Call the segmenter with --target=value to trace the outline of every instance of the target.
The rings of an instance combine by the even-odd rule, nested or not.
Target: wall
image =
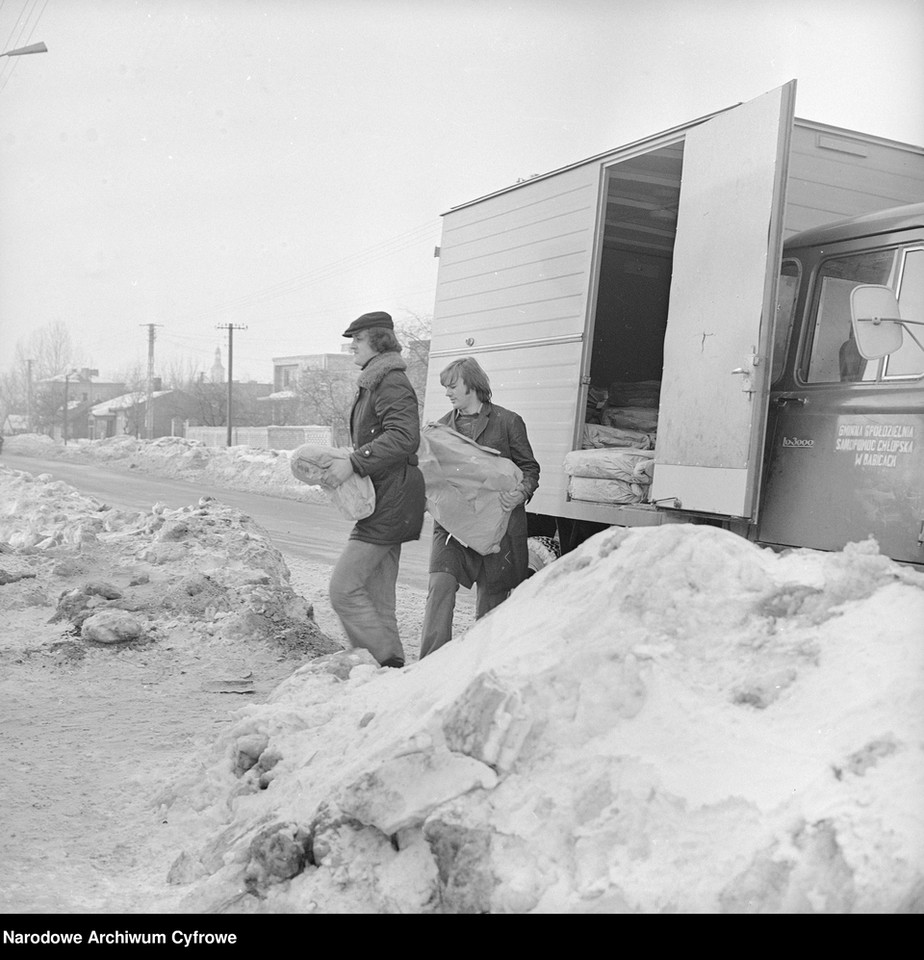
[[[333,446],[330,427],[310,425],[305,426],[232,427],[232,445],[245,445],[260,449],[292,450],[304,444],[311,444],[321,446]],[[210,447],[224,447],[227,443],[227,427],[187,426],[185,432],[186,439],[199,441]]]

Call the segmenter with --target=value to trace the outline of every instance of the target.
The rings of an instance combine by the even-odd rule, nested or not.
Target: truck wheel
[[[528,578],[558,558],[560,553],[558,541],[549,537],[528,537]]]

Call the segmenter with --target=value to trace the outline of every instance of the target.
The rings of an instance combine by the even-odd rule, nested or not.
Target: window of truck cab
[[[901,317],[913,321],[924,321],[924,246],[906,248],[902,254],[898,283],[898,298]],[[919,331],[924,328],[913,326],[909,329],[915,331],[918,341],[911,335],[907,327],[903,332],[902,346],[898,350],[886,357],[884,362],[883,379],[888,380],[918,378],[924,373],[924,342]]]
[[[810,322],[800,369],[801,380],[806,383],[872,383],[917,378],[924,374],[924,351],[906,334],[898,351],[882,359],[866,360],[860,354],[853,336],[850,313],[850,292],[859,284],[879,284],[888,286],[897,292],[903,316],[913,320],[921,317],[924,298],[924,247],[899,247],[895,246],[830,257],[822,262],[816,273],[811,307]]]
[[[773,333],[771,377],[769,382],[774,383],[780,379],[784,369],[793,326],[801,279],[801,263],[793,258],[782,261],[778,287],[775,322]]]

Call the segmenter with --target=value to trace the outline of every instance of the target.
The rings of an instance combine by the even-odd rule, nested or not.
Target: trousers
[[[396,585],[402,544],[378,544],[350,539],[332,571],[329,587],[330,602],[342,625],[351,646],[367,649],[380,664],[392,658],[405,659],[396,620]]]
[[[459,586],[458,580],[450,573],[438,572],[430,574],[421,640],[419,658],[422,659],[452,640],[452,627],[456,596]],[[510,589],[491,590],[486,583],[476,581],[476,619],[480,618],[503,602],[508,597]]]

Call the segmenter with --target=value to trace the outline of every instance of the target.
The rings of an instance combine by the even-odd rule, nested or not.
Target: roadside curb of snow
[[[215,448],[179,437],[164,437],[149,441],[126,436],[99,440],[77,440],[65,445],[43,435],[25,434],[5,438],[7,453],[90,463],[104,463],[118,469],[137,470],[156,476],[196,482],[208,482],[223,488],[264,494],[311,503],[329,503],[329,498],[321,487],[304,484],[292,475],[290,464],[291,451],[266,450],[245,446]]]

